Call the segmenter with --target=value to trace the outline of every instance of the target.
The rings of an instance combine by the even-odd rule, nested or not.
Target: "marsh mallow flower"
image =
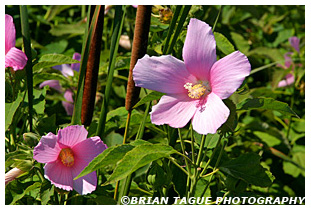
[[[56,90],[60,93],[63,93],[63,95],[66,101],[62,101],[62,104],[67,114],[67,115],[71,116],[73,113],[74,106],[73,93],[70,89],[68,89],[64,91],[61,86],[59,80],[46,80],[39,85],[40,89],[47,85],[51,88]],[[80,72],[79,71],[80,67],[80,63],[74,63],[70,65],[66,64],[58,65],[51,68],[53,68],[59,70],[65,77],[72,76],[74,76],[74,71]],[[80,61],[81,61],[81,54],[77,53],[73,53],[73,59]]]
[[[97,181],[97,177],[95,171],[76,180],[73,180],[95,157],[104,151],[107,147],[98,136],[87,138],[88,133],[84,126],[76,125],[72,125],[58,131],[58,135],[55,135],[51,132],[41,138],[40,142],[34,149],[34,159],[41,163],[45,163],[44,170],[46,178],[57,187],[69,191],[74,189],[80,194],[86,194],[90,193],[96,189]]]
[[[278,87],[286,87],[291,85],[295,82],[295,78],[294,74],[295,64],[292,59],[291,57],[293,54],[293,52],[288,52],[284,54],[285,65],[276,65],[286,70],[292,67],[291,72],[286,75],[283,80],[282,80],[278,83]],[[300,43],[300,39],[298,37],[292,36],[294,37],[290,37],[288,40],[292,47],[299,53],[300,53],[300,49],[299,47]]]
[[[158,57],[150,57],[146,55],[141,59],[139,59],[133,71],[133,78],[137,86],[165,93],[162,97],[157,105],[153,106],[150,114],[152,123],[159,125],[166,124],[176,128],[184,127],[192,119],[193,130],[201,134],[216,133],[217,129],[227,120],[230,112],[227,106],[223,103],[222,99],[226,99],[240,87],[246,76],[249,75],[251,68],[250,64],[246,56],[240,52],[236,51],[217,61],[216,50],[216,42],[211,28],[208,24],[196,19],[191,19],[189,25],[183,49],[183,62],[170,55],[166,55]]]
[[[24,68],[26,64],[28,59],[24,52],[19,49],[15,47],[16,39],[16,34],[15,27],[12,16],[6,14],[5,17],[5,68],[10,67],[11,67],[15,70],[20,70]]]

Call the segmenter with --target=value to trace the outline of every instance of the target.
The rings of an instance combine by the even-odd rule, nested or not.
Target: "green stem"
[[[174,13],[172,20],[169,26],[169,30],[166,38],[163,50],[163,54],[167,54],[167,50],[170,42],[173,31],[174,27],[175,28],[178,16],[179,16],[180,11],[182,7],[182,5],[177,5],[175,10]]]
[[[125,7],[121,5],[117,5],[116,7],[115,5],[115,14],[113,30],[112,38],[111,43],[111,47],[109,61],[108,72],[107,81],[105,89],[105,93],[101,109],[101,112],[99,121],[96,133],[97,133],[97,136],[100,136],[102,140],[104,137],[106,118],[108,111],[108,104],[112,85],[114,70],[115,63],[118,50],[119,42],[125,15],[124,8]]]
[[[26,69],[27,80],[28,98],[29,118],[29,124],[30,132],[32,132],[32,126],[33,106],[33,79],[32,64],[31,43],[30,37],[29,22],[28,17],[27,6],[25,5],[20,5],[20,11],[21,25],[21,29],[23,40],[24,45],[25,53],[28,59],[25,67]]]
[[[202,135],[201,144],[200,142],[200,147],[196,163],[196,165],[200,167],[200,163],[202,156],[203,152],[206,139],[207,135]]]
[[[183,156],[187,156],[185,152],[185,146],[184,141],[181,135],[180,129],[178,127],[178,132],[181,143],[182,152]],[[191,169],[187,158],[185,158],[185,161],[186,165],[189,175],[191,174]]]
[[[220,5],[220,10],[219,8],[218,14],[214,22],[214,24],[212,30],[214,33],[214,30],[217,24],[222,8],[222,5]]]
[[[189,173],[181,166],[177,163],[173,157],[169,157],[169,160],[176,166],[180,169],[188,176],[189,176]]]
[[[138,131],[136,136],[135,140],[140,139],[144,138],[143,137],[145,126],[146,120],[149,113],[150,105],[151,107],[151,102],[148,102],[147,104],[143,118]]]
[[[215,147],[211,156],[205,166],[200,175],[200,177],[202,177],[207,169],[216,152],[216,151],[219,146],[221,141],[222,135],[220,135],[219,139],[218,139],[216,147]]]
[[[191,8],[191,5],[187,5],[185,6],[184,6],[181,17],[180,17],[175,33],[174,31],[174,35],[172,41],[170,43],[169,47],[167,51],[167,54],[171,54],[174,46],[177,40],[178,36],[179,36],[184,23],[186,19]]]
[[[203,197],[208,187],[212,180],[213,176],[218,170],[217,168],[221,159],[224,149],[226,146],[228,141],[226,140],[225,140],[218,157],[215,165],[213,169],[213,172],[209,173],[211,174],[210,178],[203,191],[201,195],[201,197]],[[218,148],[216,147],[214,151]]]

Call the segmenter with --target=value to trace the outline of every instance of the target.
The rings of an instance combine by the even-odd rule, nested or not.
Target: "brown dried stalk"
[[[133,69],[138,59],[142,58],[146,53],[147,49],[148,41],[148,37],[150,25],[151,14],[151,10],[152,6],[148,5],[147,6],[143,5],[139,5],[137,9],[135,26],[132,51],[127,87],[127,91],[125,107],[130,113],[131,111],[133,106],[134,106],[138,99],[140,91],[140,87],[135,87],[135,84],[133,78]]]
[[[100,58],[103,29],[104,19],[104,14],[105,8],[102,4],[99,14],[98,19],[94,33],[93,37],[92,37],[87,65],[84,86],[82,103],[81,116],[81,123],[86,126],[90,125],[92,118],[94,109],[95,99],[97,87],[98,73]],[[94,12],[94,8],[92,8],[93,14]]]

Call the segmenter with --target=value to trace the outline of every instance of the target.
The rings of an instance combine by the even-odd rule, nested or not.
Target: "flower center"
[[[72,167],[74,164],[74,156],[73,151],[69,148],[65,148],[63,149],[62,149],[59,155],[59,157],[63,164],[68,167]]]
[[[199,99],[203,96],[207,94],[205,93],[210,93],[211,91],[211,89],[208,82],[204,82],[204,84],[201,80],[200,82],[194,85],[194,87],[192,83],[186,83],[184,86],[184,88],[188,90],[188,96],[191,98],[195,99]]]

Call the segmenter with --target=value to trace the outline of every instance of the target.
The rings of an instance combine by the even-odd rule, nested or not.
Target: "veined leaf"
[[[154,91],[150,93],[144,97],[138,102],[136,102],[138,103],[134,105],[133,109],[137,108],[139,106],[151,101],[160,99],[164,94],[165,96],[165,94],[160,92]]]
[[[106,185],[117,181],[123,179],[141,167],[151,162],[161,158],[168,157],[172,154],[177,152],[173,149],[173,148],[167,145],[158,144],[148,145],[145,144],[138,146],[133,149],[126,154],[118,163],[113,173],[105,184]]]
[[[267,187],[271,185],[272,181],[267,174],[265,169],[261,166],[260,161],[260,156],[254,153],[248,153],[242,155],[235,159],[225,162],[218,168],[222,171],[238,179],[240,179],[250,184],[257,185],[255,186]]]
[[[58,65],[75,63],[79,63],[80,62],[76,60],[69,57],[61,54],[46,54],[41,57],[38,63],[33,66],[33,70],[36,71],[37,71],[43,68],[47,68],[52,67]]]
[[[270,98],[256,98],[250,99],[252,98],[248,98],[238,104],[237,105],[237,110],[250,110],[257,109],[270,110],[274,110],[286,115],[293,115],[299,118],[299,117],[286,103]]]
[[[117,145],[113,147],[108,148],[105,150],[91,161],[89,164],[75,179],[77,179],[94,171],[100,168],[110,166],[108,165],[113,165],[115,164],[124,157],[125,154],[134,148],[134,146],[127,144],[125,145]]]

